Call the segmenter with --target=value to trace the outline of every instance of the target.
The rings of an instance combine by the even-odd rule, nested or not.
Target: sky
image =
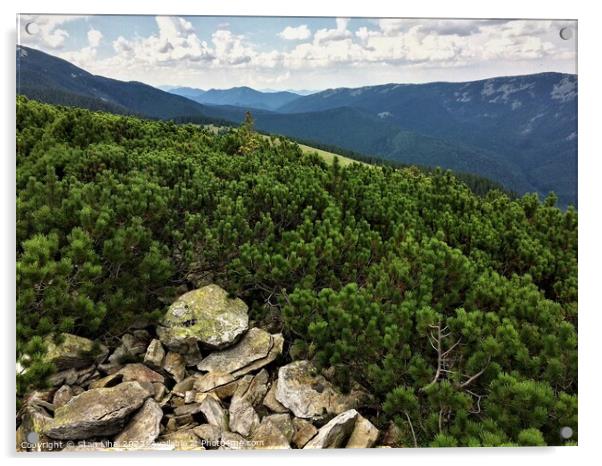
[[[87,16],[20,15],[18,29],[18,43],[61,57],[92,73],[126,81],[139,81],[156,86],[185,86],[203,89],[248,86],[258,89],[283,90],[320,90],[339,87],[353,87],[389,83],[414,83],[438,81],[467,81],[499,76],[517,75],[549,71],[576,73],[576,21],[554,20],[485,20],[267,17]],[[564,27],[566,36],[573,36],[566,40],[559,33]]]

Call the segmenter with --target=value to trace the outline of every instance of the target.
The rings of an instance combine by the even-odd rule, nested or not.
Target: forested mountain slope
[[[106,341],[141,319],[157,320],[176,296],[211,280],[249,303],[251,318],[259,325],[285,336],[283,360],[311,359],[343,389],[361,386],[369,395],[361,408],[380,429],[395,423],[397,446],[477,446],[565,444],[558,431],[566,425],[577,431],[577,212],[557,209],[553,195],[541,203],[533,195],[514,200],[495,190],[480,198],[447,172],[424,174],[417,170],[326,163],[287,140],[258,136],[249,121],[242,128],[218,133],[192,126],[44,105],[19,96],[17,103],[17,359],[29,369],[18,378],[18,392],[40,385],[53,368],[44,362],[44,336],[60,330]]]
[[[63,60],[27,47],[19,47],[17,51],[18,93],[47,102],[149,117],[201,123],[223,121],[241,124],[247,110],[253,111],[258,127],[264,131],[331,145],[391,161],[464,171],[489,178],[518,193],[537,192],[543,199],[551,190],[557,194],[560,206],[577,205],[577,76],[550,73],[513,77],[504,77],[464,83],[394,84],[352,89],[333,89],[306,96],[296,96],[289,93],[263,93],[246,87],[202,92],[190,88],[171,90],[187,97],[171,94],[141,83],[120,81],[93,75]],[[192,100],[210,102],[201,104]]]
[[[352,107],[364,110],[405,130],[432,137],[479,148],[497,157],[499,163],[509,163],[519,167],[532,185],[543,194],[553,189],[562,199],[576,202],[577,176],[577,76],[550,72],[530,75],[503,77],[460,83],[439,82],[422,84],[390,84],[357,88],[337,88],[302,97],[280,108],[280,112],[307,113],[343,107]],[[403,157],[405,153],[394,155],[394,150],[389,157]]]
[[[199,116],[207,116],[201,105],[186,98],[169,93],[139,82],[126,82],[94,75],[66,61],[31,48],[21,46],[17,48],[17,93],[51,103],[133,114],[154,118],[168,119],[184,115]]]

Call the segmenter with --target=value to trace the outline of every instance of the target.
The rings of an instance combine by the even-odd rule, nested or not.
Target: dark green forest
[[[17,98],[17,361],[30,369],[17,379],[18,396],[41,385],[54,368],[43,362],[44,336],[60,330],[108,342],[136,322],[158,320],[176,295],[210,279],[247,302],[256,324],[285,335],[285,359],[312,358],[320,368],[329,368],[343,391],[359,382],[372,396],[364,411],[379,428],[394,420],[399,429],[401,446],[477,446],[574,444],[577,440],[577,212],[557,208],[554,194],[540,201],[535,194],[514,198],[497,189],[487,189],[479,196],[451,172],[421,170],[414,167],[327,164],[316,155],[303,154],[295,142],[279,137],[266,138],[255,133],[250,122],[217,134],[200,127],[49,105]],[[558,431],[568,425],[576,433],[570,441],[563,440]]]

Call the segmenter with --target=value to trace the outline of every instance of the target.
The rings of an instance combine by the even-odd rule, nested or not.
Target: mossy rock
[[[225,290],[216,285],[209,285],[202,288],[188,292],[178,298],[170,307],[157,330],[160,339],[170,350],[187,353],[197,342],[212,349],[221,349],[234,344],[248,328],[248,307],[243,301],[237,298],[230,298]]]

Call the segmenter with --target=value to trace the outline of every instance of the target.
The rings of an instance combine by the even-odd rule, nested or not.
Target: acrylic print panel
[[[17,72],[17,451],[41,451],[374,448],[576,445],[577,441],[577,22],[569,20],[245,17],[71,16],[23,14],[18,17]]]

